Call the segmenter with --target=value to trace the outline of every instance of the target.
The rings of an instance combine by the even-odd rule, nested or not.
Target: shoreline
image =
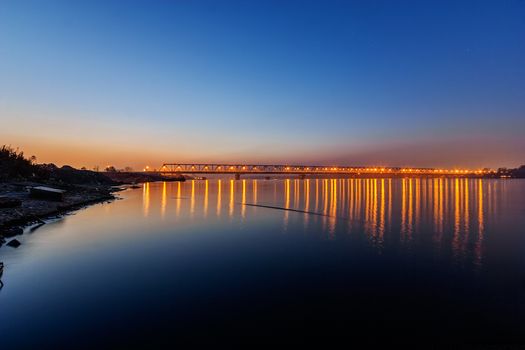
[[[32,198],[26,188],[38,184],[30,183],[2,183],[0,186],[0,194],[3,198],[7,198],[19,202],[16,206],[5,208],[0,208],[0,246],[14,239],[24,233],[24,228],[34,223],[38,223],[45,224],[47,219],[54,216],[66,214],[94,204],[115,200],[116,196],[113,194],[123,189],[112,186],[77,186],[69,187],[62,201],[54,201]]]

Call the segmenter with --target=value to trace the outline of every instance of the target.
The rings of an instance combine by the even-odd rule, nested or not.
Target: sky
[[[156,167],[166,162],[219,162],[324,165],[351,165],[490,168],[525,165],[525,0],[381,1],[196,1],[52,1],[0,0],[0,143],[17,147],[42,162],[76,166]]]

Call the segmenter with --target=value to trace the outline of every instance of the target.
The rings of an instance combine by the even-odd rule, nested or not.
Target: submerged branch
[[[302,210],[289,208],[273,206],[266,205],[262,205],[247,203],[241,203],[242,205],[255,207],[259,207],[273,209],[288,211],[290,211],[302,213],[313,215],[336,218],[337,217],[333,216],[321,213],[315,212],[306,211]]]

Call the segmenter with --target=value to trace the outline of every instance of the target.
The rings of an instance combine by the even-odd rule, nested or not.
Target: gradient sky
[[[492,167],[525,165],[525,0],[455,1],[283,1],[44,1],[0,0],[0,144],[10,144],[38,157],[38,161],[77,166],[157,166],[165,162],[242,162],[455,167]]]

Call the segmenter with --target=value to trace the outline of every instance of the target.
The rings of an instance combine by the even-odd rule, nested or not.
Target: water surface
[[[95,205],[20,236],[21,248],[0,247],[0,260],[6,264],[0,296],[0,330],[2,348],[67,345],[79,347],[172,343],[186,339],[201,340],[276,335],[298,340],[316,336],[389,341],[393,339],[436,341],[503,342],[523,340],[525,293],[525,180],[443,179],[380,179],[238,180],[223,179],[180,183],[147,183],[140,189],[120,192],[121,200]]]

